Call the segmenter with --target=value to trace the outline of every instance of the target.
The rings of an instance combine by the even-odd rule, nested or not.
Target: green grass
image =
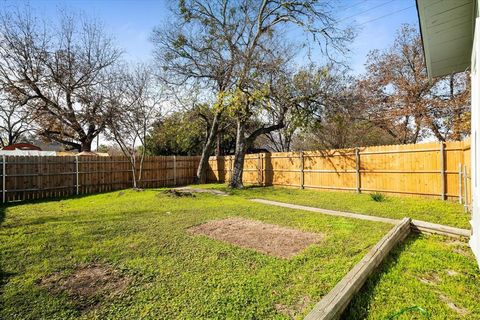
[[[242,196],[221,197],[208,194],[199,194],[194,198],[172,198],[154,189],[141,192],[134,191],[116,192],[68,199],[12,205],[2,208],[0,219],[4,220],[0,227],[0,319],[145,319],[254,318],[288,318],[287,310],[298,319],[304,316],[392,226],[358,220],[346,219],[252,203]],[[280,259],[201,236],[190,236],[185,232],[188,227],[211,220],[232,216],[243,217],[324,234],[325,239],[290,260]],[[105,264],[114,268],[130,279],[130,284],[120,296],[101,298],[99,305],[86,313],[79,312],[74,301],[65,294],[51,292],[38,284],[41,279],[57,272],[67,275],[80,265],[91,263]]]
[[[255,187],[248,187],[243,190],[232,190],[233,194],[239,195],[248,198],[260,198],[333,210],[345,211],[383,217],[400,219],[405,217],[462,228],[470,228],[469,220],[471,214],[463,212],[463,206],[455,202],[413,197],[388,196],[382,201],[374,201],[369,194],[358,194],[351,192],[304,190],[290,188],[270,187],[261,188]],[[210,188],[227,189],[224,185],[216,184],[211,185],[206,185]]]
[[[480,319],[480,272],[470,250],[465,242],[439,236],[418,236],[413,235],[391,253],[373,278],[369,279],[366,284],[351,303],[343,318],[355,320],[362,319],[387,319],[391,315],[411,307],[417,306],[427,311],[433,319]],[[420,313],[412,310],[395,319],[429,319]]]
[[[114,192],[76,198],[11,205],[0,209],[0,319],[172,319],[227,318],[238,319],[303,317],[363,256],[392,227],[386,224],[328,216],[317,213],[287,209],[250,202],[248,198],[255,197],[363,213],[369,208],[377,215],[392,217],[399,209],[421,215],[425,209],[437,216],[450,214],[445,220],[464,213],[455,204],[423,199],[389,197],[383,202],[376,202],[366,195],[273,188],[250,188],[240,191],[231,191],[232,196],[223,197],[207,194],[178,198],[170,197],[158,190]],[[433,319],[480,319],[480,274],[474,258],[465,241],[443,237],[414,235],[393,251],[375,274],[355,297],[341,319],[386,319],[393,314],[406,311],[396,319],[428,319],[417,310],[426,310]],[[188,227],[208,221],[233,216],[242,217],[325,234],[325,239],[290,260],[280,259],[201,236],[190,236],[185,232]],[[51,292],[37,284],[41,279],[58,272],[68,275],[78,266],[92,263],[109,265],[131,280],[127,288],[120,296],[100,297],[100,303],[87,312],[81,312],[74,301],[65,294]],[[224,189],[220,184],[201,187]]]

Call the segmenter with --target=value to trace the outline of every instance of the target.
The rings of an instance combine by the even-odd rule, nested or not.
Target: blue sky
[[[27,3],[39,14],[44,15],[54,20],[56,16],[58,8],[65,8],[71,10],[80,10],[103,21],[109,33],[113,34],[117,41],[119,46],[125,50],[125,59],[132,61],[148,61],[151,57],[152,45],[149,40],[152,29],[163,22],[168,17],[168,7],[171,3],[167,0],[72,0],[68,1],[50,0],[32,0]],[[419,24],[414,0],[337,0],[339,8],[338,17],[346,22],[354,21],[359,25],[358,36],[350,46],[351,52],[348,63],[355,74],[363,72],[363,67],[367,53],[374,49],[384,49],[391,45],[396,31],[402,23]],[[0,4],[7,6],[19,5],[20,1],[0,0]]]

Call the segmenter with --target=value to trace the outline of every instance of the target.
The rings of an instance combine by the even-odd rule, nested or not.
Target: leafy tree
[[[147,141],[147,149],[150,154],[157,155],[199,155],[202,151],[205,138],[205,130],[203,121],[198,116],[197,112],[185,111],[176,111],[164,117],[156,122],[149,134]]]
[[[292,103],[283,106],[277,105],[277,118],[269,117],[276,122],[263,121],[262,113],[269,111],[274,96],[273,85],[286,69],[286,64],[290,57],[288,53],[296,51],[288,47],[281,31],[284,26],[296,26],[314,36],[313,40],[319,43],[323,53],[329,57],[331,47],[342,52],[345,48],[344,43],[352,37],[350,33],[337,27],[328,3],[309,0],[296,2],[272,0],[257,1],[249,0],[232,1],[224,0],[209,1],[201,0],[182,0],[178,2],[177,23],[167,34],[162,30],[155,33],[154,38],[157,48],[157,56],[164,71],[174,76],[177,84],[194,83],[213,92],[212,108],[216,116],[211,126],[197,174],[198,178],[202,179],[209,155],[213,152],[213,141],[218,132],[218,118],[225,112],[236,119],[236,141],[234,171],[230,186],[241,188],[244,158],[245,153],[258,137],[284,127],[285,112]],[[255,122],[261,126],[249,131]]]
[[[160,155],[198,155],[202,154],[204,144],[210,132],[211,123],[214,117],[209,107],[204,105],[198,105],[191,109],[174,111],[158,120],[149,134],[147,146],[149,154]],[[235,141],[235,132],[228,117],[224,117],[218,130],[215,155],[223,155],[233,152]]]
[[[384,51],[374,50],[369,54],[367,64],[367,72],[358,85],[359,92],[363,94],[365,120],[371,121],[384,130],[399,143],[416,143],[432,133],[440,141],[451,139],[459,139],[467,133],[468,129],[464,124],[469,112],[469,85],[467,73],[453,74],[443,78],[428,79],[421,38],[416,28],[409,25],[404,25],[399,30],[396,38],[392,47]]]

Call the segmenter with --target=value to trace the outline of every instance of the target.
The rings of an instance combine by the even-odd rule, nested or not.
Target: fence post
[[[174,186],[177,186],[177,170],[176,155],[174,155],[173,158],[173,168],[174,182]]]
[[[468,184],[467,175],[467,167],[468,166],[464,165],[464,170],[463,174],[464,182],[464,210],[467,211],[468,209],[468,187],[467,182]]]
[[[445,175],[445,165],[444,161],[445,151],[445,146],[443,142],[441,142],[440,145],[440,164],[441,184],[441,198],[442,200],[446,200],[446,194]]]
[[[76,194],[79,195],[79,169],[78,156],[75,156],[75,164],[76,180]]]
[[[462,165],[463,164],[459,163],[458,178],[458,192],[459,202],[461,205],[463,201],[462,200]]]
[[[259,185],[263,185],[263,178],[262,161],[262,155],[263,154],[259,153],[256,155],[258,156],[257,161],[257,181]]]
[[[303,189],[304,189],[304,151],[301,151],[300,154],[300,188]]]
[[[5,155],[2,155],[2,202],[5,203],[6,201],[6,159]]]
[[[356,169],[356,192],[359,193],[360,193],[361,189],[360,172],[360,156],[359,149],[357,148],[355,148]]]
[[[262,153],[262,186],[265,186],[266,184],[266,153]]]
[[[234,157],[232,154],[230,157],[230,181],[228,182],[231,182],[233,178],[233,174],[234,162]]]

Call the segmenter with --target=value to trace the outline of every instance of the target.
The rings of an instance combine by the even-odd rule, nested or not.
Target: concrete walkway
[[[262,199],[250,199],[251,201],[268,205],[272,205],[286,208],[316,212],[328,215],[365,220],[390,224],[395,225],[401,222],[401,220],[367,215],[333,210],[324,209],[281,202]],[[471,230],[457,228],[418,220],[412,220],[411,225],[413,230],[418,232],[431,233],[453,236],[469,237],[471,234]]]

